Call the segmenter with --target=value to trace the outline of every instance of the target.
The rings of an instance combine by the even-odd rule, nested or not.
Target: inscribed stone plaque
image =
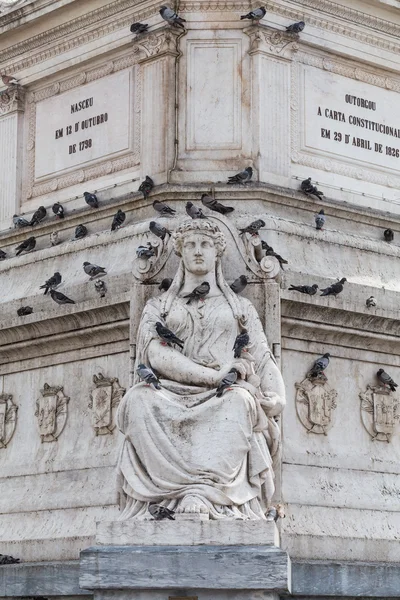
[[[301,148],[316,154],[335,156],[350,163],[360,163],[395,171],[400,171],[400,114],[398,110],[400,97],[398,93],[316,68],[306,66],[303,71],[304,125],[304,135]]]
[[[129,70],[117,73],[37,103],[36,128],[35,176],[36,180],[58,174],[102,159],[113,158],[128,151],[131,144],[131,105],[131,76]]]

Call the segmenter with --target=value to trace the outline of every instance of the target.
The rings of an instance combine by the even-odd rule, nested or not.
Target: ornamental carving
[[[2,393],[0,396],[0,448],[6,448],[12,437],[16,428],[18,407],[13,402],[12,395]]]
[[[38,419],[38,425],[42,443],[56,441],[63,430],[65,426],[67,418],[68,404],[70,398],[65,395],[62,386],[51,386],[46,383],[41,391],[41,398],[37,399],[35,415]]]
[[[381,386],[369,386],[368,384],[366,391],[359,394],[361,403],[360,406],[362,423],[374,442],[375,441],[385,441],[389,443],[400,418],[400,402],[391,391]]]
[[[177,56],[178,54],[176,44],[177,37],[179,36],[179,32],[169,28],[165,28],[153,33],[147,35],[135,45],[137,49],[142,51],[144,55],[141,60],[145,60],[149,58],[166,54]]]
[[[295,383],[296,391],[296,408],[299,419],[308,432],[327,435],[328,430],[332,427],[333,421],[333,412],[337,406],[336,402],[337,392],[330,387],[325,376],[323,377],[307,377],[300,383]]]
[[[250,38],[250,47],[249,54],[251,55],[260,52],[271,54],[283,58],[290,59],[293,53],[298,51],[298,46],[292,35],[263,26],[253,26],[252,26],[244,31]]]
[[[23,111],[26,93],[24,88],[19,85],[14,85],[1,92],[0,93],[0,115],[2,115],[13,112],[18,111]]]
[[[126,389],[119,385],[118,378],[107,378],[100,373],[93,376],[93,381],[96,387],[91,392],[91,398],[88,406],[92,411],[92,422],[96,435],[104,435],[111,434],[115,428],[115,413],[121,399],[125,393]]]

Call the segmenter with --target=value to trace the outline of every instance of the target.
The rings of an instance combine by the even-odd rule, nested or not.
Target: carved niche
[[[126,389],[119,385],[118,378],[106,378],[100,373],[92,377],[96,387],[91,392],[91,398],[88,406],[92,411],[92,422],[96,435],[104,435],[111,434],[115,428],[115,413],[121,399],[125,393]]]
[[[63,430],[67,421],[68,403],[70,398],[65,395],[62,386],[51,386],[46,383],[41,391],[41,398],[37,399],[35,415],[38,419],[39,430],[42,443],[56,441]]]
[[[0,448],[6,448],[14,433],[16,427],[18,407],[13,402],[12,395],[2,393],[0,396]]]
[[[333,421],[333,412],[337,406],[336,402],[337,392],[330,387],[325,376],[321,377],[314,377],[308,376],[300,383],[296,383],[296,408],[299,419],[308,432],[327,435],[328,430],[332,427]]]
[[[400,418],[400,403],[390,390],[381,386],[373,386],[367,385],[366,391],[359,394],[360,400],[361,419],[366,430],[374,441],[385,441],[389,443],[396,428],[396,423]]]

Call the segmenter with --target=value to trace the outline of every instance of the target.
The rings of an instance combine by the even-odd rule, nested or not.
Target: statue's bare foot
[[[210,513],[207,506],[203,500],[199,496],[191,495],[186,495],[181,501],[179,505],[176,510],[176,513],[195,514],[200,514],[198,513],[206,514]]]

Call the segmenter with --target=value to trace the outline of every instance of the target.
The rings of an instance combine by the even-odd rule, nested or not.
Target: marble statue
[[[162,387],[157,390],[136,379],[133,386],[122,399],[117,416],[118,427],[125,437],[118,462],[118,468],[125,504],[121,519],[149,518],[148,505],[155,502],[179,513],[203,513],[200,518],[264,519],[274,491],[273,460],[280,448],[280,429],[274,417],[280,414],[285,404],[284,383],[271,352],[256,310],[250,301],[234,294],[222,275],[221,259],[226,245],[225,237],[213,222],[203,219],[196,219],[182,223],[173,235],[174,251],[182,258],[177,273],[168,291],[147,301],[138,330],[136,364],[145,363],[157,373]],[[154,327],[159,320],[185,342],[183,349],[163,344]],[[216,397],[216,388],[232,367],[236,367],[241,377],[220,397]],[[250,338],[249,346],[238,359],[234,359],[233,348],[236,336],[246,328]],[[204,300],[188,301],[182,298],[204,281],[209,281],[210,290]]]

